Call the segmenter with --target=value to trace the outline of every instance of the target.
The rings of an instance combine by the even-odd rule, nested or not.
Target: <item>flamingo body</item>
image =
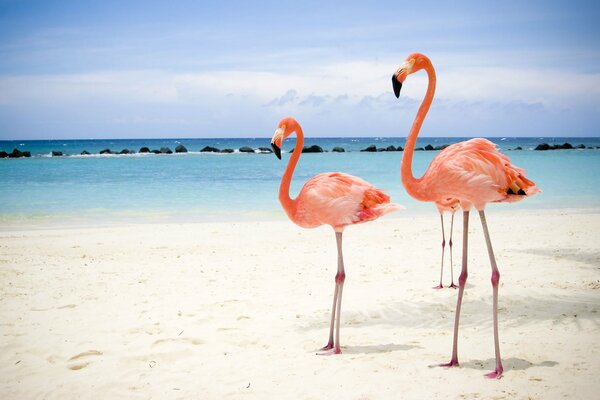
[[[323,225],[330,225],[337,231],[342,231],[346,226],[374,220],[387,213],[400,209],[399,205],[390,203],[390,198],[382,191],[376,188],[361,178],[340,172],[329,172],[317,175],[306,182],[296,199],[296,207],[293,214],[288,213],[289,218],[298,225],[305,228],[313,228]]]
[[[540,191],[534,183],[525,177],[525,171],[511,164],[508,157],[499,152],[495,144],[485,138],[476,138],[467,141],[454,144],[449,146],[440,152],[432,161],[424,176],[420,180],[422,185],[419,190],[427,200],[435,202],[439,209],[440,205],[445,211],[453,208],[453,202],[458,201],[463,209],[470,209],[471,205],[478,210],[483,210],[488,202],[517,202]]]

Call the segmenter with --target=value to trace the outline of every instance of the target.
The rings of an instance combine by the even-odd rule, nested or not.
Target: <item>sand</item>
[[[412,217],[408,211],[345,230],[344,243],[347,276],[342,307],[342,356],[317,356],[315,351],[326,343],[336,263],[335,237],[330,227],[304,230],[285,220],[267,222],[136,224],[95,227],[43,226],[1,227],[0,236],[0,398],[5,399],[419,399],[592,399],[600,393],[600,381],[595,378],[600,368],[600,214],[596,211],[518,211],[490,207],[488,218],[500,270],[500,340],[505,370],[502,380],[492,380],[482,377],[494,367],[492,328],[490,268],[479,218],[471,214],[469,271],[461,322],[458,368],[446,369],[435,366],[450,359],[456,289],[432,290],[439,277],[440,236],[436,212]],[[459,277],[462,222],[459,216],[454,238],[455,277]]]

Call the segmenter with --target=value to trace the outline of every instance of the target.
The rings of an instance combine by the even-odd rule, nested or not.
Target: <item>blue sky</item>
[[[390,77],[407,55],[418,50],[432,58],[438,77],[437,95],[423,128],[422,136],[600,136],[600,13],[600,7],[593,2],[570,1],[434,2],[423,1],[339,2],[315,1],[218,2],[86,1],[0,1],[0,139],[126,138],[169,137],[270,137],[280,118],[291,114],[303,125],[306,136],[406,136],[426,87],[425,74],[412,75],[405,83],[400,101],[393,96]]]

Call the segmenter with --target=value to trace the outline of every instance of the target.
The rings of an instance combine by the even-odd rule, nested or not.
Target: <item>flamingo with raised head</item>
[[[291,221],[304,228],[313,228],[323,225],[329,225],[335,230],[338,256],[338,261],[328,343],[321,350],[320,355],[341,354],[339,334],[340,330],[340,316],[342,293],[345,277],[342,249],[342,234],[346,226],[374,220],[385,214],[403,208],[398,205],[390,202],[389,196],[360,178],[339,172],[330,172],[317,175],[306,182],[296,198],[292,199],[289,194],[292,175],[302,152],[304,140],[303,132],[298,122],[289,116],[280,121],[271,142],[275,155],[281,160],[281,147],[283,140],[293,133],[296,133],[296,144],[282,178],[279,193],[280,203]],[[334,320],[336,326],[334,339]]]
[[[463,212],[463,246],[462,263],[454,326],[453,348],[450,362],[441,365],[447,367],[458,366],[457,348],[460,313],[464,290],[468,274],[467,267],[468,232],[469,212],[473,207],[478,211],[482,224],[492,271],[491,281],[493,290],[493,324],[496,368],[485,376],[491,378],[500,378],[503,371],[498,338],[498,287],[500,275],[496,263],[484,211],[486,204],[490,202],[515,202],[540,192],[534,183],[525,177],[525,171],[511,164],[509,158],[498,151],[494,143],[482,138],[477,138],[451,145],[440,152],[432,161],[422,178],[414,178],[412,171],[412,161],[416,139],[434,96],[436,81],[435,71],[429,58],[418,52],[409,56],[392,77],[394,94],[399,97],[401,87],[408,75],[424,69],[428,76],[428,88],[408,136],[401,164],[401,176],[404,187],[411,196],[420,201],[445,202],[455,198]]]

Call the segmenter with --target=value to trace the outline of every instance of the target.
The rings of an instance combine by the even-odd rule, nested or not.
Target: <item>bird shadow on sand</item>
[[[503,328],[519,327],[542,321],[551,321],[556,324],[574,321],[579,324],[586,321],[600,327],[600,301],[597,295],[554,295],[532,292],[525,295],[514,295],[501,299],[499,316]],[[439,329],[451,331],[454,322],[455,300],[454,298],[435,301],[395,302],[361,311],[348,311],[342,312],[343,329],[385,325],[397,327]],[[491,299],[485,296],[477,298],[473,295],[465,299],[461,316],[461,327],[482,327],[490,329],[492,324]],[[321,313],[316,313],[302,325],[296,326],[298,330],[304,331],[328,329],[329,311],[324,309]]]
[[[369,345],[356,346],[344,347],[343,352],[346,354],[366,354],[389,353],[399,351],[405,351],[417,348],[422,348],[421,346],[415,345],[406,345],[400,344],[391,343],[387,344]]]
[[[511,357],[503,359],[502,362],[505,372],[512,370],[519,371],[528,369],[534,367],[553,367],[558,365],[559,363],[555,361],[544,361],[537,363],[533,363],[523,359]],[[461,368],[465,368],[479,370],[486,372],[495,369],[495,358],[490,358],[486,360],[481,360],[461,361],[459,365]],[[441,368],[439,364],[435,364],[433,365],[429,365],[429,368]]]
[[[566,248],[561,249],[559,248],[532,248],[528,249],[517,250],[527,254],[531,254],[557,260],[566,260],[578,262],[597,269],[600,264],[600,251],[585,251],[580,249]]]

